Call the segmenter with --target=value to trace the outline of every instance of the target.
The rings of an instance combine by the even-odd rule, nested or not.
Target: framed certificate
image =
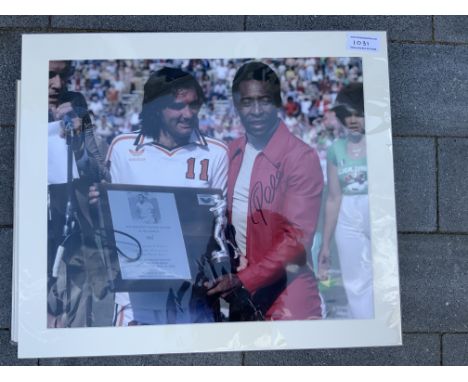
[[[102,196],[101,205],[101,214],[103,218],[107,241],[103,246],[108,248],[110,253],[108,267],[117,269],[113,274],[117,277],[110,280],[115,291],[162,291],[180,287],[184,282],[194,284],[199,273],[203,271],[204,266],[217,246],[213,237],[216,216],[210,210],[215,204],[213,195],[222,195],[221,190],[191,188],[102,184],[100,188]]]
[[[24,358],[378,346],[401,345],[401,327],[387,47],[386,32],[343,32],[39,34],[23,36],[22,71],[18,112],[16,168],[12,338],[18,342],[18,356]]]

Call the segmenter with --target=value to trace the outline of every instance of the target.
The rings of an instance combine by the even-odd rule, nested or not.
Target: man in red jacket
[[[222,276],[209,288],[208,295],[219,294],[224,297],[238,288],[244,288],[251,294],[253,303],[260,309],[267,320],[297,320],[322,318],[321,302],[315,277],[309,262],[313,236],[316,228],[320,206],[323,178],[317,154],[313,149],[292,135],[278,116],[278,110],[282,105],[279,79],[270,67],[260,62],[253,61],[245,64],[236,73],[232,87],[234,103],[246,132],[245,136],[232,142],[229,148],[228,201],[228,217],[236,232],[236,240],[241,251],[246,257],[245,265],[239,268],[236,274]]]

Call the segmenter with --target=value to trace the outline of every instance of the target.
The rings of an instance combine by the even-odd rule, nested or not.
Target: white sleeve
[[[120,166],[119,160],[118,149],[117,145],[116,145],[111,146],[111,147],[107,157],[107,161],[106,162],[110,165],[109,170],[111,178],[111,183],[121,183],[120,178],[121,171],[119,171],[119,164]]]
[[[60,136],[61,122],[62,121],[48,122],[48,184],[58,184],[67,182],[67,149],[66,140]],[[72,164],[73,178],[79,178],[77,166],[76,165],[75,156],[73,155],[72,159],[73,163]]]
[[[221,189],[223,192],[223,198],[227,198],[227,181],[228,163],[228,159],[227,152],[223,149],[215,159],[211,177],[211,187],[217,189]]]

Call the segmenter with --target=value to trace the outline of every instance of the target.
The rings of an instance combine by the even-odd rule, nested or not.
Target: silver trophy
[[[210,261],[214,278],[216,279],[224,275],[232,273],[230,257],[227,245],[231,246],[234,251],[233,256],[235,260],[240,257],[241,263],[244,263],[244,268],[247,264],[247,260],[235,243],[226,239],[225,234],[225,229],[227,224],[226,211],[227,202],[218,195],[213,195],[214,206],[209,209],[214,213],[215,217],[214,237],[220,249],[212,251]],[[229,294],[222,298],[230,305],[229,321],[255,321],[264,319],[263,314],[254,303],[248,291],[244,288],[239,288],[231,290]]]
[[[212,252],[210,262],[211,260],[212,265],[217,264],[230,264],[229,254],[228,247],[227,249],[225,234],[224,234],[227,222],[226,213],[226,208],[227,204],[225,200],[218,195],[213,195],[213,200],[215,205],[209,209],[214,214],[215,218],[214,237],[219,247],[219,250],[215,250]]]

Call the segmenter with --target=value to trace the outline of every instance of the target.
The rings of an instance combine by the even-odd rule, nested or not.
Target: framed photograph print
[[[18,357],[27,358],[379,346],[401,345],[401,327],[388,68],[386,32],[342,32],[192,33],[73,34],[23,35],[22,72],[18,103],[15,200],[12,339],[18,343]]]

